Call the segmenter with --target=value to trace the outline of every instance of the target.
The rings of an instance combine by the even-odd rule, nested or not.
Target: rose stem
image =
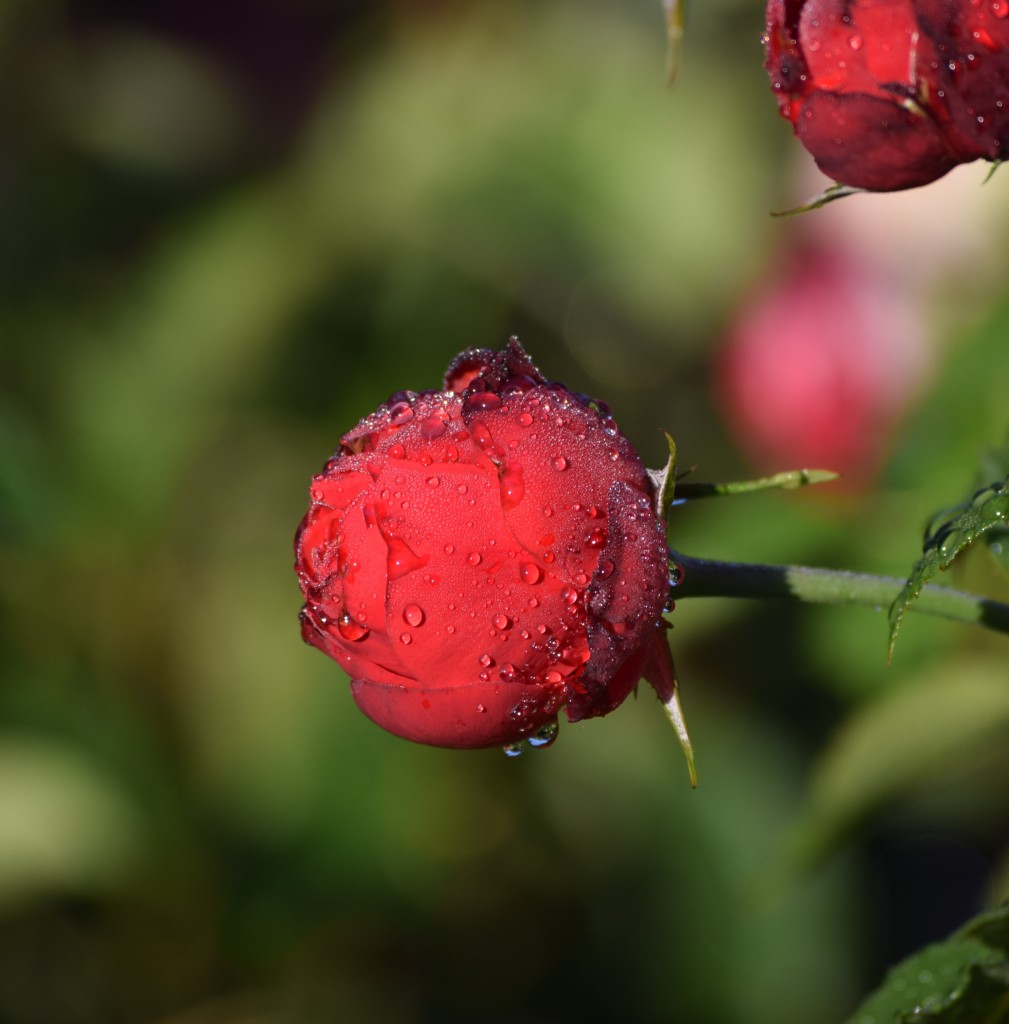
[[[866,605],[878,609],[888,608],[903,588],[905,579],[801,566],[781,566],[727,562],[694,558],[673,551],[670,558],[684,568],[683,581],[673,590],[676,600],[691,597],[781,598],[811,603]],[[910,603],[907,610],[939,616],[956,621],[976,624],[1000,632],[1009,633],[1009,605],[974,594],[942,586],[924,585],[917,599]]]

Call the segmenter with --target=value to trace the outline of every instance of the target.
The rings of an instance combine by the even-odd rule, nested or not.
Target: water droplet
[[[863,39],[859,34],[853,33],[848,39],[848,44],[852,50],[857,51],[861,49],[863,45]]]
[[[444,548],[445,554],[449,555],[453,554],[455,549],[453,544],[446,544]]]
[[[506,756],[512,758],[520,756],[523,751],[523,746],[521,742],[515,742],[503,746],[502,749]]]
[[[675,561],[670,561],[668,573],[668,584],[670,588],[674,588],[682,584],[685,577],[685,569],[681,564]]]
[[[587,536],[586,541],[587,545],[592,548],[600,548],[605,546],[608,536],[606,529],[602,528],[595,529]]]
[[[579,595],[577,590],[569,586],[565,586],[560,593],[560,597],[563,603],[570,606],[577,602]]]
[[[403,617],[407,624],[414,627],[419,627],[425,620],[425,614],[422,608],[416,604],[412,603],[405,606],[403,613]]]
[[[463,409],[467,411],[491,411],[500,408],[502,404],[502,400],[498,395],[491,392],[481,391],[469,395],[463,402]]]
[[[353,642],[361,641],[368,636],[370,630],[352,618],[349,612],[344,611],[339,617],[337,621],[337,627],[340,634],[344,639]]]
[[[542,749],[551,745],[557,738],[559,731],[559,723],[555,720],[546,724],[530,736],[527,741],[530,747],[537,749]]]
[[[525,562],[520,565],[519,574],[522,581],[530,585],[538,584],[543,578],[543,571],[536,563],[530,562]]]
[[[428,486],[433,488],[440,486],[440,478],[435,476],[427,478],[426,482]]]
[[[503,663],[499,670],[499,675],[503,682],[512,682],[516,678],[517,672],[515,666],[510,663]]]
[[[482,560],[482,556],[477,552],[472,552],[467,555],[466,560],[470,566],[476,566],[480,564]]]
[[[405,447],[401,444],[397,443],[390,446],[387,453],[388,457],[392,459],[404,459],[406,455]]]
[[[458,462],[460,456],[459,450],[453,445],[451,445],[446,448],[445,457],[447,462]]]
[[[491,667],[494,663],[493,658],[489,654],[483,653],[485,654],[480,655],[478,659],[479,662],[482,667],[487,668]]]
[[[553,466],[558,471],[563,471],[567,469],[569,465],[569,460],[562,456],[558,456],[553,459]]]
[[[549,684],[556,684],[561,682],[563,678],[562,674],[558,670],[551,669],[545,673],[544,679]]]
[[[421,422],[420,427],[421,436],[426,440],[434,440],[441,436],[446,431],[446,421],[441,417],[436,415],[427,418]]]
[[[412,641],[412,636],[408,633],[402,633],[399,638],[401,642],[405,645],[409,645]]]
[[[445,628],[445,632],[450,635],[455,633],[455,626],[451,624],[447,624]]]
[[[402,539],[384,529],[383,531],[388,548],[387,572],[390,581],[398,579],[425,566],[430,558],[426,555],[420,556],[413,552]]]
[[[542,557],[544,562],[548,564],[552,564],[555,560],[555,555],[553,551],[545,551]]]
[[[1009,2],[1006,0],[994,0],[991,6],[992,12],[997,18],[1004,19],[1009,15]]]
[[[512,623],[510,618],[506,615],[502,613],[498,613],[493,617],[492,622],[495,628],[499,630],[506,630],[511,627]]]
[[[532,425],[534,421],[533,415],[526,411],[522,411],[517,418],[520,425],[524,427],[527,427]]]
[[[525,489],[521,465],[510,461],[505,467],[500,479],[502,499],[502,508],[506,511],[513,509],[521,502]]]
[[[486,713],[486,706],[482,704],[476,704],[476,711],[481,714]]]
[[[406,402],[399,402],[389,407],[389,419],[393,426],[401,426],[413,420],[414,416],[414,409]]]

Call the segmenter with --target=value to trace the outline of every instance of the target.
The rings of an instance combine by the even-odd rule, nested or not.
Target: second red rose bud
[[[768,0],[765,42],[766,65],[781,112],[822,171],[844,185],[878,191],[906,189],[936,180],[958,164],[982,159],[1000,161],[1009,146],[1009,0]]]

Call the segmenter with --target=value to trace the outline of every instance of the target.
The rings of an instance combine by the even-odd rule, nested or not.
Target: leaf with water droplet
[[[997,1024],[1009,1020],[1009,908],[1008,904],[977,916],[944,941],[927,946],[892,969],[879,989],[848,1019],[847,1024],[913,1024],[971,1024],[976,1021]]]
[[[919,595],[924,584],[937,573],[948,568],[959,553],[976,540],[996,531],[1000,534],[995,541],[1001,543],[1009,527],[1009,475],[1003,480],[979,489],[967,502],[937,514],[928,525],[923,546],[923,555],[915,564],[904,586],[891,606],[889,613],[890,630],[888,656],[892,657],[897,635],[906,610]]]

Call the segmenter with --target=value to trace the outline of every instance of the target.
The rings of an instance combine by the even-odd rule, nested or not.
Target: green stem
[[[726,562],[694,558],[673,551],[670,558],[683,567],[683,580],[675,589],[675,599],[694,597],[782,598],[810,603],[855,604],[881,609],[889,607],[901,591],[906,581],[899,578],[799,566],[780,566]],[[975,624],[1009,634],[1009,605],[973,594],[941,586],[926,585],[908,610],[939,616],[956,621]]]

